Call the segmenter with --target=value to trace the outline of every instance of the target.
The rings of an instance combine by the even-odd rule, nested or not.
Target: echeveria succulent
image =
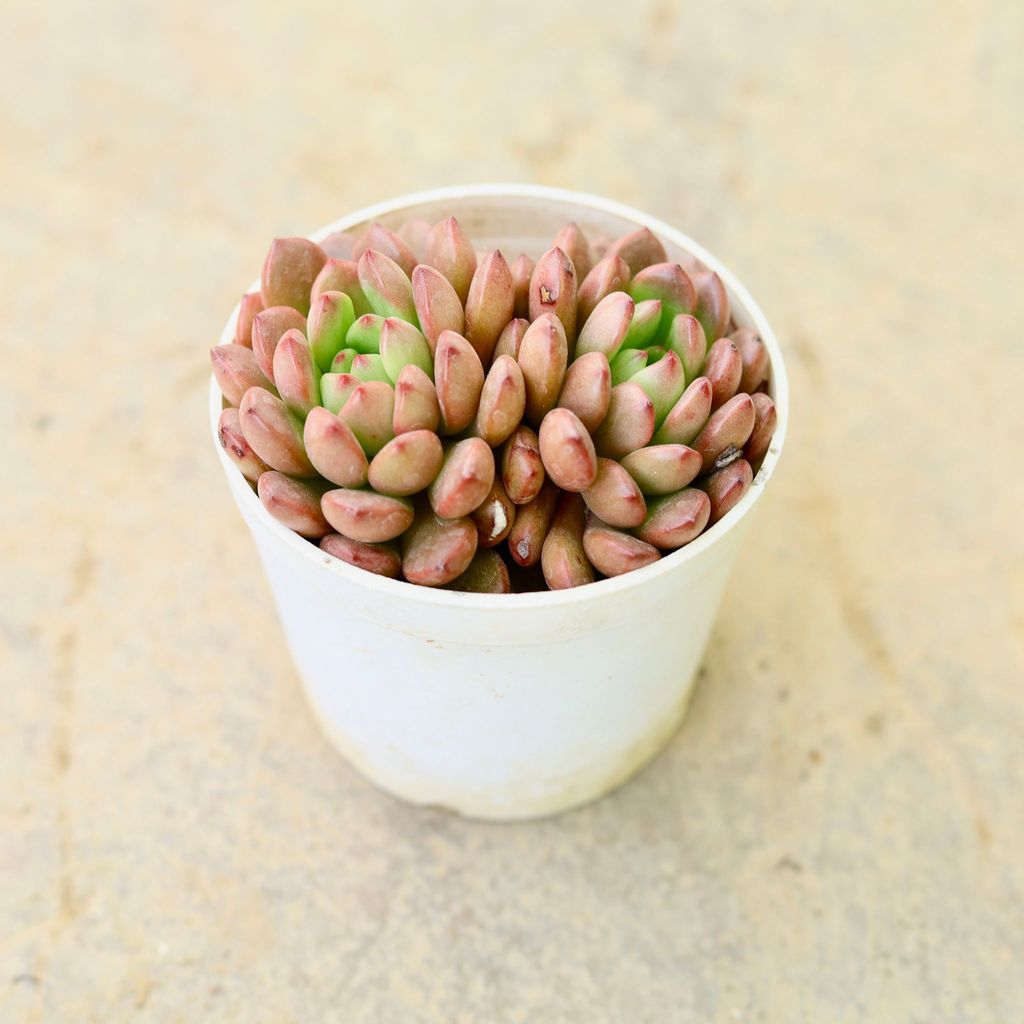
[[[218,436],[232,462],[253,486],[268,513],[330,555],[363,570],[420,585],[486,593],[574,587],[641,568],[690,542],[729,513],[748,490],[770,446],[778,415],[768,391],[771,370],[768,350],[755,331],[734,323],[726,290],[718,275],[688,255],[673,260],[658,237],[644,227],[617,239],[589,239],[577,223],[566,224],[542,254],[479,250],[453,216],[432,226],[421,219],[330,235],[319,244],[302,238],[275,239],[264,261],[260,290],[243,296],[230,344],[210,350],[214,373],[225,400]]]

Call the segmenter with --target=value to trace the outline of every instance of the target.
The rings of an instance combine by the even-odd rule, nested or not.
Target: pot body
[[[571,591],[514,595],[474,595],[431,590],[373,576],[333,559],[275,522],[217,445],[233,496],[252,533],[275,598],[294,661],[320,725],[337,748],[369,779],[395,796],[481,818],[516,819],[555,813],[598,797],[632,775],[659,751],[682,719],[727,578],[750,523],[751,513],[776,463],[785,432],[788,397],[780,353],[768,323],[734,276],[687,237],[641,213],[592,197],[527,186],[482,186],[411,196],[352,215],[314,235],[361,226],[375,218],[391,226],[416,215],[432,221],[453,212],[479,245],[500,245],[510,258],[523,249],[536,259],[565,220],[575,219],[585,231],[616,235],[646,223],[664,240],[671,259],[690,252],[718,271],[729,290],[737,322],[760,330],[772,357],[771,390],[779,408],[779,424],[772,448],[747,495],[722,521],[690,545],[637,572]],[[210,392],[214,436],[221,403],[215,384]],[[225,341],[233,335],[233,317],[225,329]]]

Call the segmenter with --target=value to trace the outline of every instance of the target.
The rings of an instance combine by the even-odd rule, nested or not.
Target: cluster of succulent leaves
[[[569,588],[637,569],[690,542],[729,512],[748,489],[771,440],[777,413],[767,391],[770,369],[767,349],[754,331],[734,324],[725,287],[715,273],[690,257],[671,262],[661,241],[645,227],[617,238],[587,238],[576,224],[567,224],[536,262],[523,253],[509,263],[498,249],[479,252],[453,216],[434,225],[411,219],[393,230],[374,222],[359,235],[337,232],[317,244],[305,238],[276,238],[265,256],[260,289],[242,297],[232,343],[211,349],[214,372],[225,400],[218,433],[227,455],[253,485],[269,514],[334,557],[368,571],[422,585],[481,592]]]

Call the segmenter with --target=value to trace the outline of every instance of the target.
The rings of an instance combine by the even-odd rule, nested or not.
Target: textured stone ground
[[[1024,489],[1020,255],[1024,9],[1014,4],[635,4],[619,23],[581,2],[525,9],[474,4],[80,4],[2,5],[0,239],[3,364],[0,649],[0,1019],[6,1022],[485,1022],[1007,1022],[1024,1016],[1024,693]],[[600,804],[539,825],[485,826],[401,806],[371,789],[322,741],[303,703],[266,587],[210,449],[205,410],[208,348],[272,234],[305,232],[355,206],[419,187],[479,180],[531,180],[612,195],[679,224],[722,256],[759,296],[787,351],[795,401],[787,452],[726,598],[691,715],[664,755],[637,780]]]

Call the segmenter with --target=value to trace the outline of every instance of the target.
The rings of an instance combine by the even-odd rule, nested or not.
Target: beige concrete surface
[[[0,551],[0,1021],[7,1022],[401,1022],[1001,1022],[1024,1020],[1024,424],[1021,272],[1024,7],[1005,3],[636,3],[620,19],[593,3],[535,5],[82,3],[0,5],[0,294],[2,353]],[[211,450],[205,413],[207,350],[273,234],[305,232],[351,208],[418,187],[504,178],[563,185],[611,195],[676,223],[711,247],[746,280],[774,322],[787,353],[795,400],[788,451],[729,588],[691,715],[660,760],[611,798],[555,821],[501,827],[404,807],[372,790],[327,747],[303,703],[266,586]]]

